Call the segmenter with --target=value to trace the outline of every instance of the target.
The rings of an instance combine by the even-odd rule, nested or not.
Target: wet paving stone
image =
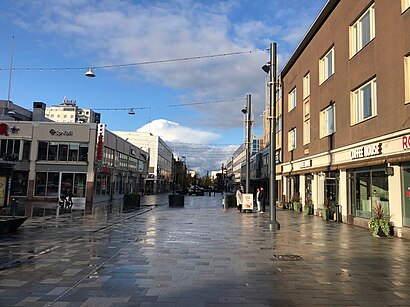
[[[79,213],[61,215],[58,219],[49,216],[29,218],[16,234],[0,237],[0,306],[218,306],[381,306],[410,305],[410,273],[407,265],[410,259],[410,241],[396,238],[375,238],[365,229],[325,221],[315,216],[307,216],[287,210],[277,210],[277,218],[281,225],[281,231],[270,231],[268,224],[269,214],[241,214],[234,209],[222,210],[220,196],[186,196],[184,208],[168,208],[166,194],[145,196],[142,210],[122,212],[120,207],[102,205],[93,216]]]

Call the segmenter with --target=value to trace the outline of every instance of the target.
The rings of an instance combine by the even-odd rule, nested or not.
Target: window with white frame
[[[405,72],[404,76],[405,88],[405,103],[410,103],[410,55],[404,58],[404,66]]]
[[[352,57],[370,42],[375,36],[375,15],[374,4],[362,14],[359,18],[350,28],[350,56]]]
[[[288,95],[288,112],[289,112],[295,108],[296,106],[296,86]]]
[[[332,105],[328,107],[320,113],[320,137],[322,138],[332,134],[335,132],[335,104],[332,104]]]
[[[310,119],[308,119],[304,121],[304,125],[303,134],[304,145],[309,144],[310,142]]]
[[[351,123],[355,124],[377,115],[377,100],[376,81],[376,77],[351,93]]]
[[[410,0],[403,0],[401,1],[402,3],[402,12],[406,11],[409,7],[410,9]]]
[[[319,62],[320,84],[327,80],[328,78],[334,74],[334,47],[332,47],[326,54],[326,55],[321,58]]]
[[[288,133],[288,151],[291,151],[295,149],[296,147],[296,128],[292,128]]]
[[[310,73],[307,73],[303,78],[303,99],[305,99],[310,96]]]
[[[275,132],[277,133],[281,131],[282,129],[282,117],[280,114],[276,119],[276,125],[275,130],[276,128]]]

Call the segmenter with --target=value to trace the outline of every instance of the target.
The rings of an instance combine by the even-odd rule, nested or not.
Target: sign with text
[[[253,210],[253,194],[242,194],[243,202],[242,206],[242,210]]]
[[[378,144],[373,144],[367,145],[352,149],[350,152],[352,160],[357,159],[370,157],[375,156],[382,154],[382,143],[376,143]]]

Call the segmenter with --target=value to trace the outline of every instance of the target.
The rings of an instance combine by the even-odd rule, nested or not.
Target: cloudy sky
[[[260,115],[264,108],[264,73],[260,68],[269,58],[268,48],[270,42],[277,42],[279,67],[283,66],[327,0],[225,0],[216,1],[166,0],[1,0],[0,5],[2,16],[0,24],[0,99],[7,99],[12,40],[14,34],[13,72],[11,80],[10,100],[30,109],[33,101],[42,101],[49,105],[61,104],[64,96],[77,101],[78,106],[99,110],[109,130],[148,131],[164,138],[179,155],[186,156],[189,166],[202,171],[216,170],[244,140],[242,108],[247,94],[251,94],[256,134],[262,135]],[[84,78],[87,67],[95,67],[96,78]],[[127,115],[132,107],[136,115]],[[213,56],[239,52],[237,55]]]

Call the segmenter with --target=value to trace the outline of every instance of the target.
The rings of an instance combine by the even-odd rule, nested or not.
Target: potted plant
[[[388,216],[387,216],[385,211],[380,202],[378,201],[373,208],[374,217],[371,218],[368,223],[369,229],[372,232],[373,236],[379,237],[382,236],[389,236],[390,234],[390,226],[391,226],[388,220]]]
[[[306,197],[305,200],[304,210],[303,211],[305,215],[313,215],[314,211],[314,206],[312,200],[308,197]]]
[[[325,198],[322,213],[323,220],[328,221],[330,219],[331,209],[332,205],[329,199],[327,198]]]
[[[299,212],[303,211],[301,210],[302,208],[302,203],[301,205],[299,194],[295,193],[297,194],[294,194],[291,201],[292,201],[293,206],[293,210]]]

